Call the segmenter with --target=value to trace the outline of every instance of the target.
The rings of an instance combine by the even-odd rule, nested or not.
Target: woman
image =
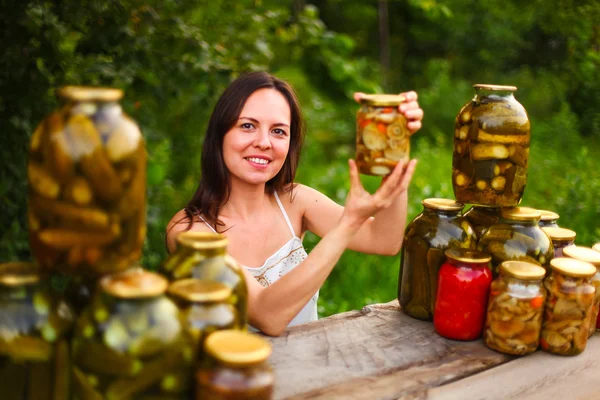
[[[244,266],[248,287],[248,315],[250,324],[268,335],[279,336],[287,326],[311,321],[317,318],[316,303],[319,289],[346,248],[371,254],[394,255],[400,251],[406,221],[407,189],[417,161],[398,165],[373,195],[365,191],[359,179],[357,168],[353,160],[349,160],[351,187],[343,208],[321,193],[306,186],[294,183],[303,137],[303,122],[296,96],[288,84],[266,73],[254,72],[240,77],[225,90],[212,112],[205,138],[201,165],[202,175],[199,186],[186,208],[174,215],[167,228],[167,247],[170,252],[175,251],[177,234],[187,230],[224,233],[229,239],[228,252]],[[416,93],[406,93],[408,101],[399,107],[409,121],[408,128],[413,132],[420,130],[423,112],[418,106]],[[323,238],[308,256],[302,246],[302,238],[307,230]]]

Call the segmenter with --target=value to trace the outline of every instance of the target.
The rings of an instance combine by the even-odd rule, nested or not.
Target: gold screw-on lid
[[[472,88],[479,89],[497,91],[516,91],[518,87],[514,86],[508,86],[489,84],[474,84]]]
[[[228,245],[228,239],[224,235],[216,233],[206,232],[185,231],[177,236],[177,242],[182,246],[200,250],[224,248]]]
[[[187,301],[200,303],[207,302],[216,302],[225,301],[230,297],[232,292],[230,288],[224,284],[219,282],[196,279],[185,279],[177,281],[171,284],[168,289],[168,292],[172,295]]]
[[[34,263],[24,262],[9,262],[0,264],[0,285],[7,286],[23,286],[37,283],[40,279],[40,272],[38,268]]]
[[[123,96],[123,92],[121,89],[113,88],[94,87],[82,86],[65,86],[57,89],[57,95],[72,101],[97,101],[108,102],[120,100]]]
[[[446,211],[460,211],[464,208],[464,204],[461,203],[454,200],[441,198],[430,198],[422,200],[422,205],[427,208],[432,209]]]
[[[550,227],[543,227],[542,230],[553,240],[562,241],[566,241],[575,240],[576,236],[576,232],[572,230],[564,228]]]
[[[600,243],[596,243],[593,247],[594,250],[598,252],[600,252]]]
[[[527,280],[540,280],[545,277],[546,270],[542,267],[538,265],[528,262],[522,261],[505,261],[500,264],[499,268],[500,274],[504,275],[508,275],[514,277],[518,279]]]
[[[230,365],[239,366],[255,364],[265,361],[270,355],[272,351],[270,343],[255,334],[236,330],[221,330],[210,334],[206,340],[204,346],[205,351],[223,363]]]
[[[501,212],[501,216],[502,218],[514,221],[539,221],[541,215],[539,211],[535,209],[527,207],[511,207],[509,208],[503,208]]]
[[[596,251],[591,248],[582,246],[568,246],[563,249],[563,254],[568,257],[587,262],[592,264],[597,267],[600,267],[600,253]]]
[[[100,284],[103,291],[115,297],[127,299],[156,297],[162,294],[167,290],[168,284],[168,280],[161,275],[148,271],[140,269],[135,269],[109,275],[101,279]]]
[[[381,94],[372,94],[370,95],[368,94],[363,96],[360,100],[360,102],[368,105],[377,106],[397,106],[406,101],[405,97],[401,95]]]
[[[559,219],[559,214],[558,214],[555,212],[547,210],[537,210],[540,212],[542,221],[555,221]]]
[[[485,253],[478,251],[469,249],[459,248],[453,248],[445,251],[446,257],[459,261],[469,263],[487,263],[491,260],[491,256]]]
[[[550,266],[556,271],[564,275],[575,277],[579,277],[588,278],[593,276],[596,272],[596,267],[593,265],[587,262],[572,258],[564,257],[558,257],[560,258],[555,258],[550,261]]]

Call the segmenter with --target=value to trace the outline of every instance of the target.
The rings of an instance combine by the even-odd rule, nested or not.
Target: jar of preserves
[[[139,269],[135,269],[103,277],[99,283],[99,289],[90,303],[77,320],[74,338],[72,343],[74,392],[81,399],[127,399],[153,395],[179,399],[188,399],[191,391],[193,356],[193,342],[182,322],[177,307],[165,294],[169,282],[161,275]]]
[[[199,353],[203,348],[203,343],[208,335],[218,330],[233,329],[238,326],[236,309],[229,303],[231,296],[231,289],[223,283],[212,281],[206,281],[195,279],[183,279],[172,283],[167,291],[180,310],[187,328],[195,343],[195,351],[198,355],[197,359],[201,357]]]
[[[591,284],[595,287],[595,294],[589,327],[589,337],[595,332],[600,310],[600,253],[596,252],[592,248],[580,246],[571,246],[563,250],[564,256],[587,262],[591,264],[596,268],[596,272],[590,279]]]
[[[487,229],[498,222],[500,218],[501,208],[497,207],[488,207],[478,206],[474,205],[464,214],[464,216],[474,229],[477,238],[480,238]]]
[[[202,280],[220,282],[232,289],[232,295],[229,301],[234,305],[237,313],[238,329],[247,330],[247,288],[244,274],[242,268],[232,257],[228,256],[226,250],[229,241],[224,235],[212,233],[186,231],[177,236],[177,250],[159,267],[159,272],[167,276],[172,281],[187,278],[194,278]]]
[[[271,353],[271,344],[255,334],[233,330],[225,330],[216,332],[210,335],[205,342],[204,349],[211,361],[210,366],[200,368],[196,375],[196,399],[227,400],[249,399],[256,400],[268,400],[272,398],[275,378],[273,371],[267,360]]]
[[[559,214],[556,213],[552,211],[546,210],[537,210],[540,212],[541,216],[539,224],[540,227],[555,227],[555,228],[559,227],[557,223],[557,221],[559,218]]]
[[[538,225],[540,214],[537,210],[525,207],[502,208],[500,222],[492,226],[485,232],[478,242],[477,249],[491,255],[494,278],[498,276],[498,267],[504,261],[514,260],[529,262],[543,266],[548,270],[548,265],[554,254],[552,243],[550,239]]]
[[[520,261],[504,261],[499,268],[500,276],[491,283],[490,295],[487,312],[484,339],[485,343],[489,348],[506,354],[521,355],[535,352],[539,344],[541,330],[544,305],[546,298],[546,291],[543,287],[542,282],[546,272],[544,268],[538,265]]]
[[[440,269],[439,274],[437,296],[433,321],[435,330],[439,335],[449,339],[466,341],[478,339],[481,335],[484,327],[485,315],[492,276],[489,268],[490,256],[486,254],[473,250],[458,248],[453,248],[445,252],[447,259]]]
[[[146,154],[143,137],[136,123],[123,112],[118,102],[124,93],[117,89],[67,86],[57,90],[62,106],[44,119],[32,135],[29,152],[28,175],[29,190],[28,209],[30,247],[35,258],[42,267],[52,272],[59,271],[70,275],[97,276],[126,269],[139,261],[146,232],[145,219]]]
[[[576,236],[576,232],[569,229],[562,228],[556,227],[543,227],[542,229],[548,236],[551,240],[553,245],[554,251],[554,258],[563,257],[563,248],[574,245],[574,243]]]
[[[596,243],[593,247],[594,250],[598,252],[600,252],[600,243]]]
[[[398,297],[402,310],[411,317],[424,320],[432,320],[435,304],[438,272],[445,258],[444,253],[447,249],[455,247],[470,248],[474,249],[476,245],[476,239],[472,226],[459,214],[464,206],[460,203],[449,199],[432,198],[421,201],[424,207],[422,212],[407,226],[402,250],[398,292]]]
[[[594,286],[590,283],[590,278],[596,273],[596,269],[593,265],[579,260],[564,257],[553,259],[550,264],[551,271],[544,281],[544,285],[548,292],[545,307],[540,343],[542,349],[551,353],[563,355],[577,355],[584,351],[587,343],[595,292]]]
[[[378,95],[366,95],[360,100],[361,106],[357,114],[356,162],[359,172],[368,175],[389,175],[399,161],[407,162],[409,158],[410,144],[410,132],[407,128],[407,122],[404,116],[398,111],[398,106],[405,101],[405,96],[384,94]]]
[[[530,122],[525,109],[514,97],[513,92],[518,89],[514,86],[504,86],[475,84],[475,97],[461,109],[455,120],[455,130],[452,171],[453,175],[453,186],[456,200],[463,203],[490,206],[517,206],[520,202],[526,186],[530,137]]]
[[[68,339],[72,326],[74,315],[69,306],[49,288],[45,281],[41,279],[38,268],[32,263],[13,262],[0,264],[0,398],[5,399],[55,399],[66,400],[70,399],[70,357]]]

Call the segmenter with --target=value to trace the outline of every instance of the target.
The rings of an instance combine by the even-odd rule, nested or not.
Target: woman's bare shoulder
[[[180,233],[188,230],[202,232],[212,232],[212,230],[202,221],[198,218],[194,216],[191,225],[190,223],[190,219],[185,210],[181,210],[173,216],[167,225],[166,232],[166,241],[167,249],[171,252],[176,248],[176,238]]]

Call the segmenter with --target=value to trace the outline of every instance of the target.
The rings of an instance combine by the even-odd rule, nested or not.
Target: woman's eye
[[[286,131],[285,131],[281,129],[274,129],[273,132],[274,133],[278,135],[285,135],[287,134]]]
[[[254,126],[250,123],[244,123],[240,126],[244,129],[252,129]]]

